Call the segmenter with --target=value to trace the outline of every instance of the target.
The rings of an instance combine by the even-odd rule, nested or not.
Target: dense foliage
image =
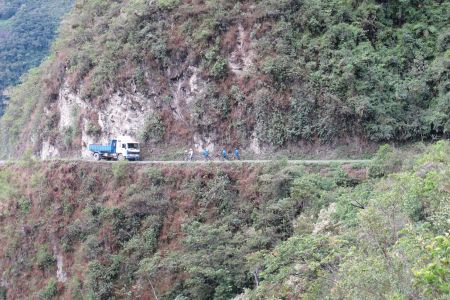
[[[3,112],[3,102],[7,99],[3,95],[5,88],[18,83],[19,77],[33,67],[37,67],[41,61],[48,53],[49,48],[51,42],[54,38],[59,22],[59,18],[72,6],[73,0],[32,0],[2,0],[0,3],[0,116]]]
[[[37,96],[42,104],[54,101],[62,84],[66,83],[86,101],[99,105],[117,90],[139,93],[156,102],[154,115],[148,116],[148,120],[159,120],[164,138],[169,139],[179,136],[179,131],[196,132],[205,136],[211,135],[217,140],[247,145],[254,134],[266,145],[281,146],[300,141],[319,142],[335,142],[354,135],[368,141],[431,139],[450,135],[449,59],[449,40],[450,2],[445,0],[395,0],[391,1],[373,0],[269,0],[249,1],[227,0],[191,1],[173,0],[147,1],[143,0],[109,1],[84,0],[79,2],[63,27],[50,64],[45,67],[46,78],[38,83],[43,95]],[[192,119],[180,121],[171,112],[174,106],[173,94],[178,80],[192,75],[192,67],[200,69],[199,76],[204,84],[190,108]],[[23,98],[13,96],[9,114],[15,115],[22,104]],[[43,120],[36,135],[56,138],[57,132],[46,130]],[[232,58],[238,46],[244,49],[239,59]],[[231,62],[240,66],[241,75],[231,69]],[[145,142],[152,135],[144,132],[141,136]],[[15,124],[5,123],[6,131]]]
[[[200,166],[196,167],[141,167],[124,163],[99,166],[57,162],[46,165],[27,160],[0,169],[0,242],[0,265],[3,271],[0,292],[11,298],[27,298],[37,296],[45,298],[98,299],[125,298],[164,299],[230,299],[244,292],[244,299],[448,299],[450,291],[449,257],[450,179],[450,143],[440,142],[405,160],[406,155],[384,146],[370,168],[366,179],[354,175],[364,169],[360,166],[332,166],[320,169],[288,166],[282,162],[263,167]],[[62,271],[66,273],[67,280],[60,279]]]

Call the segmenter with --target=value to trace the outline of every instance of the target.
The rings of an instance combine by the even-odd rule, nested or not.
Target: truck
[[[132,160],[136,161],[140,160],[140,147],[139,143],[130,138],[124,137],[118,137],[120,138],[111,139],[107,145],[97,144],[89,144],[88,148],[91,153],[96,160],[100,160],[104,159],[109,160]]]

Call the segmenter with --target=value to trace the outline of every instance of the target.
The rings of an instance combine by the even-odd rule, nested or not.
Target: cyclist
[[[209,160],[210,159],[209,154],[209,150],[206,148],[204,148],[202,154],[205,160]]]
[[[223,148],[222,151],[222,158],[224,159],[228,159],[227,151],[226,148]]]
[[[240,160],[240,156],[239,149],[236,147],[234,151],[234,155],[235,159]]]

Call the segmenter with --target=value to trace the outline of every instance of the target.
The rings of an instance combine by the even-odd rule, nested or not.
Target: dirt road
[[[195,160],[193,161],[146,161],[128,162],[131,164],[166,165],[185,165],[208,164],[267,164],[280,162],[281,164],[285,160],[224,160],[226,161],[218,160],[205,161],[203,160]],[[342,160],[286,160],[287,164],[300,165],[321,165],[344,164],[368,164],[371,160],[356,160],[344,159]],[[36,161],[39,162],[48,162],[57,161],[70,162],[95,163],[118,163],[115,161],[108,161],[82,160],[78,160],[63,159],[59,160]],[[0,161],[0,164],[15,163],[19,161]]]

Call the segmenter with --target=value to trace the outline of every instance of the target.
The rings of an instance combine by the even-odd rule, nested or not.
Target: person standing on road
[[[192,148],[190,148],[189,153],[189,161],[192,161],[193,160],[194,152]]]
[[[227,152],[226,148],[223,148],[222,151],[222,158],[224,159],[228,159]]]
[[[236,147],[234,151],[234,153],[235,159],[240,160],[240,156],[239,149]]]

